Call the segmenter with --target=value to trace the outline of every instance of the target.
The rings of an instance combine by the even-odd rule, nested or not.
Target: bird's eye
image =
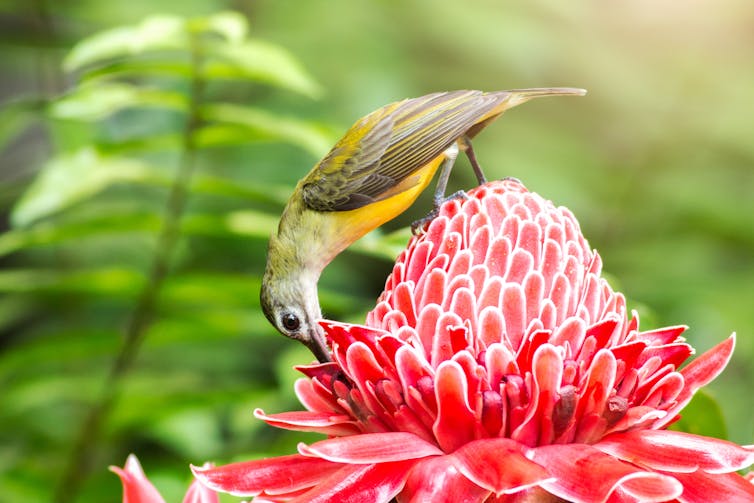
[[[300,321],[298,317],[294,314],[290,313],[286,313],[282,315],[281,320],[283,327],[287,330],[293,332],[298,330],[300,326]]]

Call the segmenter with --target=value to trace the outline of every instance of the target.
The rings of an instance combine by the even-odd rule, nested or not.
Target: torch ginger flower
[[[397,502],[640,501],[754,501],[754,486],[735,472],[754,463],[754,448],[666,429],[695,392],[723,370],[733,350],[734,335],[678,370],[694,350],[682,337],[682,325],[640,332],[637,313],[628,316],[624,298],[601,277],[601,258],[589,248],[572,213],[530,192],[513,179],[486,184],[471,191],[468,199],[447,201],[422,235],[413,237],[397,261],[382,294],[363,327],[329,321],[321,322],[332,348],[333,362],[299,367],[305,377],[296,382],[296,393],[308,411],[254,415],[275,427],[323,433],[331,437],[311,445],[299,444],[299,454],[194,470],[196,477],[211,489],[271,502]]]

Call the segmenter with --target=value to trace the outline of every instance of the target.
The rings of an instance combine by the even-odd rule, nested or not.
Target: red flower
[[[132,454],[127,459],[124,468],[111,466],[110,470],[117,474],[120,478],[123,486],[123,503],[165,503],[165,501],[157,490],[148,480],[136,456]],[[195,480],[190,486],[183,500],[183,503],[219,503],[218,495],[213,491],[199,483]]]
[[[211,488],[264,501],[330,502],[445,501],[461,502],[565,500],[579,502],[630,501],[754,501],[754,486],[735,472],[754,463],[754,449],[715,439],[665,430],[696,391],[715,377],[726,366],[735,344],[733,335],[679,371],[677,367],[694,352],[681,336],[682,326],[640,332],[637,314],[627,315],[624,296],[613,291],[602,276],[600,256],[589,248],[572,213],[528,192],[520,183],[509,180],[491,183],[471,191],[469,199],[447,202],[422,236],[414,237],[398,259],[375,309],[368,314],[366,327],[323,321],[335,362],[299,367],[307,377],[296,382],[296,393],[308,411],[267,415],[259,409],[254,414],[275,427],[324,433],[331,438],[309,445],[299,444],[299,454],[205,469],[194,468],[196,477]]]

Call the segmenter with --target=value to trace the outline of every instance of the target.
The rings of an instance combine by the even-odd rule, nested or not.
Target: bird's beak
[[[322,328],[317,324],[313,325],[308,334],[308,339],[307,346],[320,363],[327,363],[332,361],[327,347],[325,341],[325,337]]]

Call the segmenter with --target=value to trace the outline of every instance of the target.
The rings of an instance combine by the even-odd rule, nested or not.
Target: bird
[[[296,186],[269,241],[267,259],[260,292],[260,303],[265,316],[280,333],[304,344],[322,364],[331,360],[319,322],[322,316],[318,298],[317,284],[322,271],[337,255],[362,236],[405,211],[428,185],[439,168],[432,213],[412,226],[415,232],[435,215],[443,202],[450,172],[459,152],[465,152],[480,185],[486,182],[471,145],[471,139],[508,109],[537,97],[570,95],[583,96],[587,91],[578,88],[554,87],[484,92],[476,90],[439,92],[388,104],[359,119],[332,148]],[[463,196],[463,191],[449,197]]]

